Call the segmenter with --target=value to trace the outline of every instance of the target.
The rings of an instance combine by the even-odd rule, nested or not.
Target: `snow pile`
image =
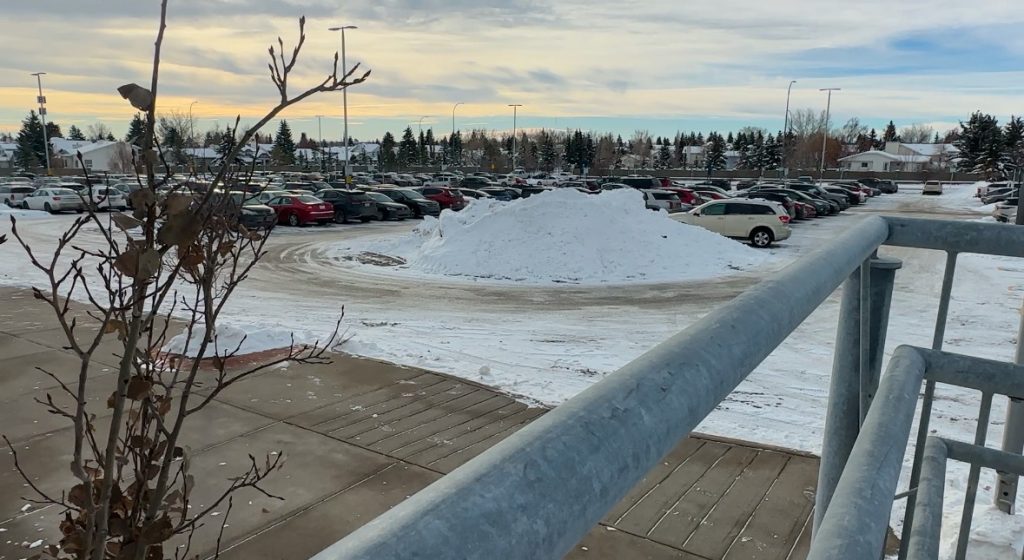
[[[10,215],[17,219],[31,219],[42,218],[51,216],[48,212],[36,210],[28,210],[12,208],[1,202],[0,203],[0,218],[6,220]]]
[[[239,356],[273,349],[288,348],[292,343],[292,332],[277,329],[245,328],[228,324],[222,324],[217,327],[214,342],[208,345],[204,357],[212,357],[216,354],[222,356],[233,354]],[[163,347],[163,351],[169,354],[182,355],[192,358],[196,356],[206,333],[205,326],[196,325],[189,338],[188,331],[184,330],[173,338]],[[296,333],[296,345],[300,344],[299,335]]]
[[[580,284],[677,281],[719,277],[763,263],[767,254],[703,229],[674,221],[666,213],[647,211],[641,193],[630,188],[593,195],[570,189],[560,189],[507,203],[490,200],[476,200],[460,213],[444,211],[438,219],[428,219],[409,235],[364,246],[362,250],[400,258],[405,261],[404,270],[424,274],[545,284],[551,282]]]
[[[1024,547],[1024,518],[1018,515],[1007,515],[991,505],[984,503],[975,507],[966,558],[970,560],[1015,560],[1020,558]],[[962,494],[955,499],[945,498],[939,558],[953,560],[956,556],[956,549],[963,506]],[[990,498],[987,492],[979,491],[978,501],[984,501]]]

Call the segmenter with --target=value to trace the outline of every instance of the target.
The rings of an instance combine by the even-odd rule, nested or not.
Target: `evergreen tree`
[[[734,145],[734,137],[732,132],[730,131],[726,140],[726,143],[727,149],[732,148]]]
[[[557,163],[557,153],[555,146],[554,137],[543,129],[540,134],[539,144],[538,148],[540,164],[544,171],[551,171]]]
[[[658,150],[657,161],[657,168],[666,169],[671,166],[672,154],[671,150],[667,142],[661,144]]]
[[[960,151],[958,165],[958,170],[985,174],[987,178],[996,178],[1002,174],[1004,159],[1004,143],[1002,131],[995,117],[978,111],[972,114],[967,123],[961,122],[961,130],[958,138],[954,143]]]
[[[708,134],[708,141],[705,147],[705,169],[709,176],[714,171],[726,168],[726,158],[725,156],[726,146],[724,138],[716,132],[713,132]]]
[[[55,138],[63,138],[61,127],[57,123],[51,122],[47,122],[46,127],[46,139]]]
[[[37,114],[33,110],[22,122],[22,127],[18,134],[16,142],[17,146],[14,155],[14,160],[20,166],[26,169],[40,167],[45,164],[47,147],[43,132],[44,128]]]
[[[215,150],[219,157],[219,160],[222,165],[236,164],[241,163],[241,159],[237,156],[230,161],[227,159],[231,152],[235,148],[237,141],[233,132],[229,127],[222,135],[220,139],[220,143],[216,146]],[[171,129],[177,131],[173,127]]]
[[[882,139],[882,143],[889,142],[899,142],[900,138],[898,134],[895,125],[891,119],[884,132]]]
[[[286,120],[281,119],[271,151],[271,159],[278,165],[294,165],[296,162],[296,147],[290,127]]]
[[[378,159],[379,166],[384,170],[394,169],[397,164],[397,158],[395,150],[396,146],[396,142],[394,136],[389,132],[385,132],[380,145],[380,149]]]
[[[585,144],[583,148],[583,154],[581,164],[588,171],[593,168],[596,159],[597,149],[596,144],[592,135],[593,134],[588,133],[585,138]]]
[[[416,163],[421,166],[427,164],[428,156],[428,149],[424,132],[420,129],[416,149]]]
[[[450,142],[450,147],[452,155],[452,161],[453,165],[461,165],[462,161],[462,153],[463,147],[461,131],[456,131],[452,136]]]
[[[116,142],[116,138],[113,134],[112,132],[108,132],[105,138],[105,140],[112,142]]]
[[[68,139],[75,141],[83,141],[86,139],[84,134],[76,125],[71,125],[68,132]]]
[[[434,151],[434,146],[436,143],[432,128],[428,128],[425,134],[426,154],[426,163],[432,166],[435,162],[436,158]]]
[[[1016,116],[1011,116],[1005,127],[1003,134],[1004,150],[1004,160],[1010,169],[1012,174],[1018,170],[1024,169],[1024,119]]]
[[[677,134],[674,141],[673,150],[673,165],[681,169],[685,163],[684,139],[682,134]]]
[[[402,139],[399,143],[398,147],[397,164],[403,169],[407,168],[416,162],[418,158],[418,149],[416,139],[411,127],[407,127],[403,133]]]
[[[130,122],[129,128],[124,141],[133,144],[141,145],[141,140],[145,133],[145,121],[141,113],[136,113]]]

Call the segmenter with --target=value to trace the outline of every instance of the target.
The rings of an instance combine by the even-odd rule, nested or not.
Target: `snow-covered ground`
[[[948,187],[942,196],[924,197],[918,189],[901,186],[901,193],[877,198],[840,216],[796,225],[792,239],[760,254],[761,262],[746,270],[716,269],[724,274],[710,280],[704,272],[668,282],[599,283],[593,275],[626,268],[590,268],[576,278],[585,285],[548,282],[542,284],[472,279],[478,274],[451,276],[453,264],[463,267],[474,233],[488,249],[469,260],[469,265],[529,258],[534,252],[497,243],[491,228],[500,217],[494,208],[473,210],[413,229],[419,222],[276,230],[267,257],[227,308],[227,321],[248,333],[270,325],[285,331],[328,333],[344,305],[348,340],[342,349],[351,353],[444,372],[492,385],[527,401],[556,406],[732,298],[767,275],[829,241],[867,215],[885,213],[947,219],[986,220],[972,186]],[[697,430],[819,453],[838,312],[839,294],[832,294]],[[1002,360],[1011,360],[1024,288],[1024,263],[1013,259],[966,255],[960,257],[944,348],[966,354]],[[887,349],[900,344],[930,345],[943,264],[942,253],[883,247],[880,253],[902,258],[905,266],[897,274]],[[971,442],[980,398],[976,392],[940,387],[931,423],[936,434]],[[1020,547],[1024,521],[986,509],[995,475],[984,472],[978,521],[994,543],[972,547],[972,557],[995,558],[997,546]],[[409,262],[432,255],[427,243],[446,245],[440,237],[456,231],[455,251],[434,256],[448,260],[442,269],[385,267],[353,257],[360,253],[384,248]],[[36,279],[16,244],[0,245],[0,284],[24,285]],[[19,227],[38,249],[45,247],[73,216],[42,217]],[[947,519],[957,523],[967,469],[950,462],[946,491]],[[709,251],[698,242],[666,255],[665,270],[681,270],[680,263],[697,268]],[[998,446],[1005,412],[1005,399],[995,400],[988,444]],[[893,525],[899,528],[905,502],[899,500],[893,510]],[[580,236],[575,243],[602,243],[600,233]],[[745,255],[749,250],[731,241],[727,249]],[[640,242],[634,251],[661,256]],[[620,239],[604,255],[621,254]],[[275,337],[260,337],[260,345],[275,346]],[[10,230],[5,216],[0,222],[0,235]],[[493,221],[473,220],[484,213]],[[903,476],[910,470],[908,453]]]

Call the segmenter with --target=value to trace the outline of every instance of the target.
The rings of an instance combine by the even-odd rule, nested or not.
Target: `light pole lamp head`
[[[47,73],[45,72],[38,72],[34,73],[31,73],[30,75],[38,77],[43,75],[47,75]]]
[[[331,27],[330,26],[329,31],[342,31],[347,30],[358,29],[358,27],[353,25],[346,25],[344,26],[339,26]]]

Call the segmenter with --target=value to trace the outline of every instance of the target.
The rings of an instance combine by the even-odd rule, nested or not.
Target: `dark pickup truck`
[[[358,220],[365,223],[375,218],[377,214],[377,207],[373,200],[364,192],[339,189],[325,189],[314,193],[317,197],[333,206],[335,212],[334,221],[339,224],[347,223],[351,220]]]

